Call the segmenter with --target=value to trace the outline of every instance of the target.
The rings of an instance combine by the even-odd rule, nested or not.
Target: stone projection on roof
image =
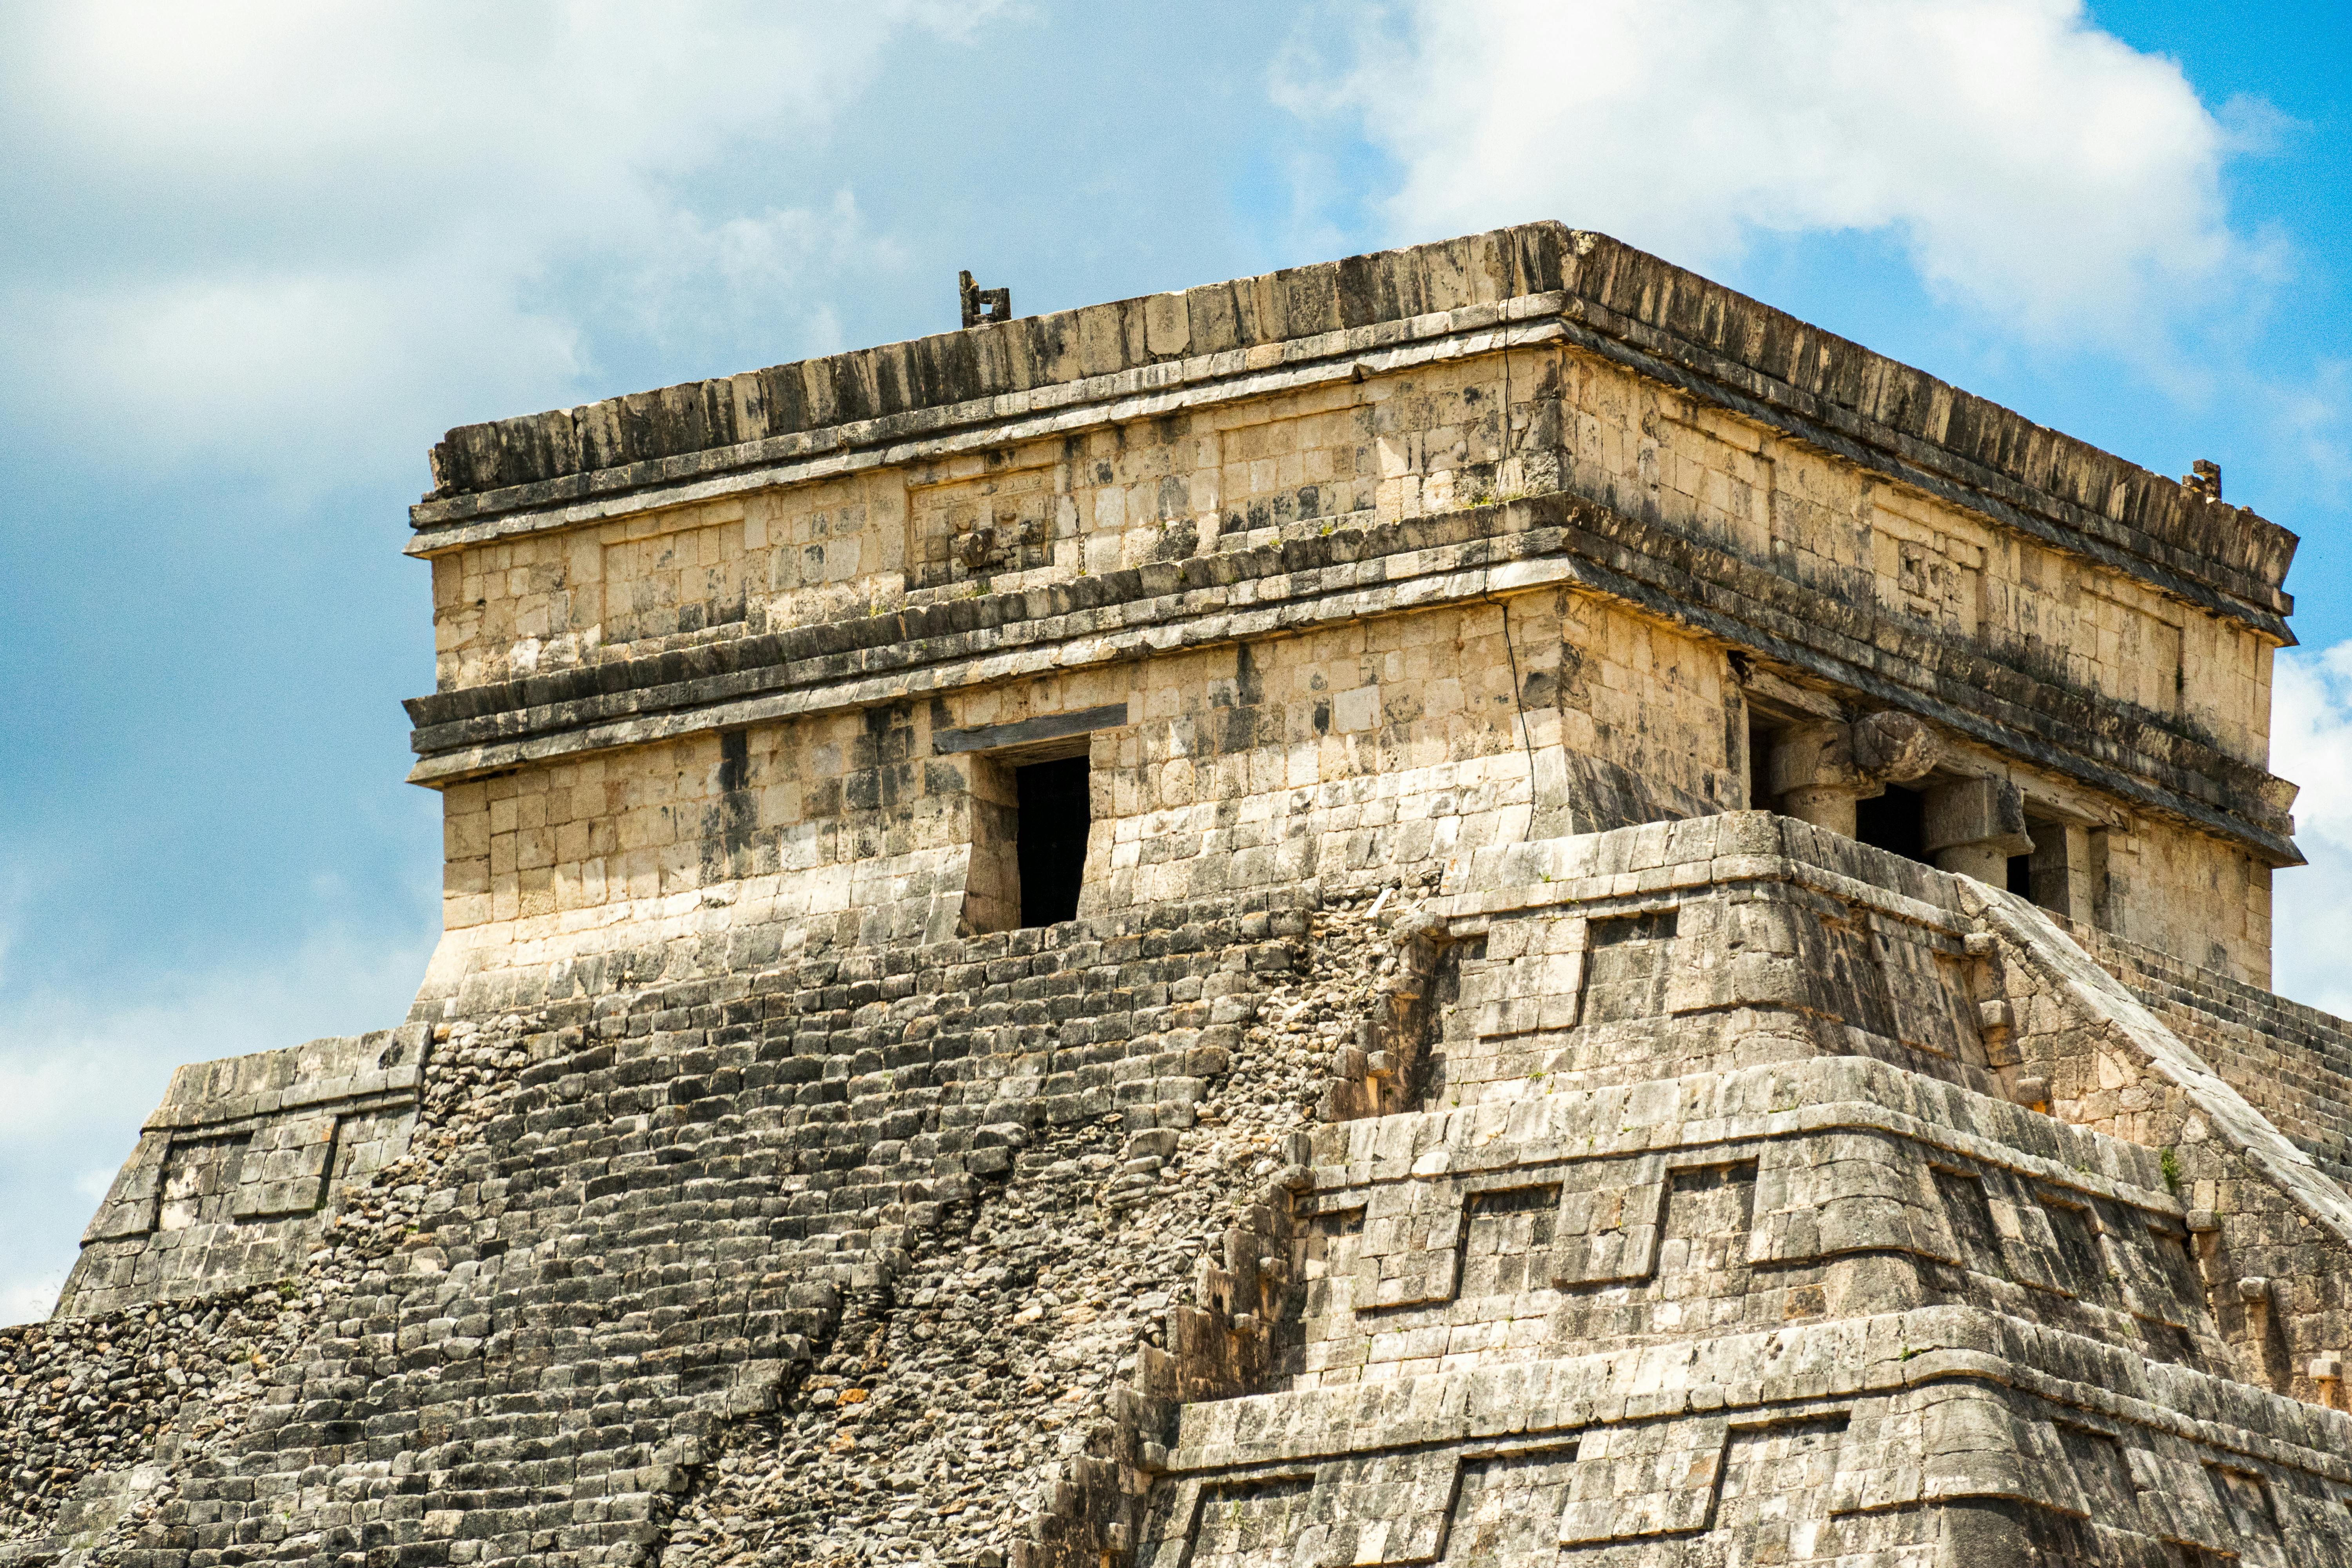
[[[410,701],[416,781],[445,803],[445,931],[409,1016],[377,1033],[184,1068],[95,1217],[54,1317],[0,1333],[0,1563],[1182,1565],[2352,1563],[2350,1029],[2269,993],[2271,875],[2294,864],[2293,786],[2267,771],[2271,657],[2289,642],[2291,532],[2223,500],[2218,468],[2164,479],[1601,236],[1540,224],[866,350],[450,432],[407,546],[432,572],[436,689]]]

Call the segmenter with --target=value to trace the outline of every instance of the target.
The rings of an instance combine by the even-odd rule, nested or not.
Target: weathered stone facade
[[[889,346],[450,433],[412,522],[433,574],[439,689],[415,701],[416,772],[446,806],[446,938],[400,1028],[184,1069],[98,1215],[55,1319],[0,1335],[0,1563],[955,1563],[967,1564],[2352,1563],[2350,1027],[2269,995],[2269,875],[2294,863],[2290,785],[2266,773],[2269,658],[2287,641],[2289,533],[2194,485],[2162,479],[1601,237],[1543,225]]]

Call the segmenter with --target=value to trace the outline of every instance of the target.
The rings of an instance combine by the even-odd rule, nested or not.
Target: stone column
[[[1932,729],[1914,716],[1891,710],[1867,716],[1850,725],[1824,721],[1784,731],[1776,740],[1769,762],[1766,783],[1779,812],[1853,837],[1856,828],[1856,802],[1882,795],[1889,783],[1907,783],[1925,775],[1934,766],[1939,750]]]
[[[1780,813],[1852,837],[1856,829],[1856,803],[1863,788],[1852,763],[1850,726],[1824,721],[1790,729],[1777,736],[1768,762],[1768,788]]]
[[[1930,789],[1925,804],[1924,846],[1938,868],[1969,876],[1994,887],[2005,887],[2009,857],[2032,852],[2034,843],[2026,831],[2022,793],[2004,780],[1979,776]]]

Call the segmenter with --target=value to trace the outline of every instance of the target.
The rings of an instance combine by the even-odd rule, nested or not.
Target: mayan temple
[[[54,1318],[0,1332],[0,1565],[939,1564],[970,1568],[2352,1565],[2352,1026],[2270,993],[2272,872],[2296,864],[2290,784],[2266,771],[2273,653],[2288,644],[2290,531],[2224,500],[2219,468],[2153,474],[1604,237],[1539,224],[1037,318],[968,279],[960,331],[449,432],[406,547],[431,573],[436,689],[412,700],[414,773],[446,808],[446,933],[404,1022],[181,1068],[93,1220]]]

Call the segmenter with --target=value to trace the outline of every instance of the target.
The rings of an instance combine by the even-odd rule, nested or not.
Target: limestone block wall
[[[980,421],[1068,415],[1105,399],[1185,392],[1244,376],[1262,388],[1285,371],[1339,357],[1378,372],[1379,356],[1440,339],[1465,320],[1492,320],[1523,300],[1565,323],[1554,339],[1692,392],[1769,422],[1811,425],[1852,462],[1899,452],[1943,482],[1974,485],[1988,500],[2079,531],[2095,549],[2194,577],[2247,606],[2284,609],[2275,589],[2294,541],[2281,529],[2115,458],[1605,237],[1536,224],[1151,298],[1119,301],[453,431],[434,451],[436,490],[416,511],[419,527],[459,531],[487,519],[736,474],[785,458],[853,464],[867,447],[920,441]]]
[[[1839,924],[1830,902],[1949,937],[1949,966],[1891,965],[1914,992],[1980,995],[2020,922],[2057,933],[2016,900],[1990,932],[1969,911],[1988,896],[1795,824],[1732,816],[1484,852],[1432,910],[1464,978],[1436,999],[1423,1109],[1330,1126],[1303,1156],[1286,1330],[1265,1393],[1183,1406],[1142,1529],[1146,1561],[1536,1562],[1573,1548],[1594,1562],[1783,1560],[2137,1562],[2181,1552],[2274,1563],[2344,1561],[2352,1545],[2342,1501],[2349,1427],[2323,1383],[2272,1393],[2237,1322],[2234,1234],[2297,1235],[2277,1206],[2231,1192],[2227,1220],[2191,1208],[2176,1151],[2053,1120],[2012,1100],[2020,1049],[2000,1008],[1969,1009],[1993,1071],[1970,1087],[1916,1047],[1906,1064],[1823,1048],[1800,975],[1820,968],[1792,928]],[[1710,1034],[1668,1003],[1685,975],[1730,974],[1733,1026],[1780,1037],[1780,1061],[1727,1068]],[[1458,1106],[1444,1089],[1447,1055],[1478,1037],[1464,1015],[1535,1038],[1502,1092]],[[2089,1028],[2106,1015],[2096,984],[2037,941],[2007,961],[2043,976],[2036,1005]],[[1609,1089],[1561,1063],[1576,1038],[1643,1017],[1653,1073],[1622,1052]],[[1747,900],[1758,921],[1680,923],[1692,904],[1791,873],[1822,901]],[[1615,921],[1635,929],[1604,946],[1576,940]],[[2316,1216],[2332,1257],[2347,1238],[2324,1206]],[[1866,997],[1851,969],[1821,994]],[[2228,1116],[2224,1097],[2190,1086],[2209,1115]],[[1645,943],[1657,962],[1599,961]],[[1482,1000],[1472,980],[1516,971]]]
[[[1506,638],[1503,605],[1448,607],[910,701],[759,725],[535,767],[445,790],[445,945],[425,994],[434,1005],[456,994],[469,974],[544,966],[598,952],[740,941],[797,948],[948,938],[972,921],[976,755],[961,738],[1090,714],[1094,826],[1081,908],[1108,913],[1238,889],[1435,874],[1447,858],[1505,837],[1742,805],[1738,698],[1720,651],[1592,598],[1560,593],[1521,596]]]
[[[2091,858],[2105,888],[2092,923],[2133,945],[2153,949],[2236,983],[2267,992],[2271,975],[2271,869],[2205,837],[2140,819],[2126,830],[2111,830],[2093,837]]]
[[[1721,653],[1594,601],[1566,594],[1514,601],[1507,633],[1502,607],[1465,606],[1351,624],[1307,636],[1142,666],[1129,708],[1133,723],[1111,763],[1112,851],[1102,893],[1106,909],[1186,893],[1206,880],[1318,877],[1345,884],[1434,870],[1448,858],[1544,826],[1721,808],[1743,792],[1721,717],[1732,698]]]
[[[1413,374],[1222,404],[1174,416],[1101,426],[1086,432],[617,517],[585,528],[532,533],[435,558],[438,686],[447,690],[614,658],[649,657],[719,639],[992,592],[1014,592],[1203,553],[1245,550],[1352,523],[1423,517],[1530,487],[1504,459],[1525,444],[1529,423],[1555,424],[1544,389],[1558,363],[1549,354],[1520,362],[1512,389],[1500,355],[1438,363]],[[1507,441],[1503,399],[1509,393],[1521,437]]]
[[[1654,1082],[1654,1092],[1559,1091],[1514,1110],[1353,1123],[1345,1162],[1321,1143],[1299,1251],[1299,1324],[1278,1386],[1307,1390],[1545,1361],[1564,1348],[1662,1344],[1935,1304],[1979,1307],[2229,1379],[2241,1371],[2209,1308],[2179,1203],[2162,1184],[2156,1157],[2074,1133],[2058,1152],[2028,1157],[2007,1139],[2048,1140],[2024,1112],[1927,1085],[1893,1068],[1845,1058]],[[1708,1136],[1661,1138],[1658,1116],[1705,1125]]]
[[[1747,805],[1746,692],[1720,647],[1592,595],[1557,591],[1312,626],[1300,634],[1002,682],[851,711],[835,710],[547,763],[446,789],[446,947],[426,991],[436,1004],[481,966],[534,966],[625,946],[688,945],[789,922],[764,940],[806,944],[953,934],[971,889],[972,755],[940,751],[940,735],[1094,712],[1097,833],[1086,904],[1096,910],[1312,877],[1356,881],[1423,868],[1489,842]],[[2267,872],[2239,852],[2155,818],[2089,836],[2105,884],[2103,917],[2149,942],[2257,978],[2267,972]]]
[[[1843,461],[1759,419],[1742,418],[1595,354],[1564,352],[1549,375],[1559,387],[1565,486],[1610,506],[1688,530],[1711,545],[1848,605],[1874,606],[1885,623],[1879,636],[1893,652],[1911,635],[1944,638],[2165,721],[2184,724],[2232,756],[2258,763],[2266,759],[2272,638],[2158,591],[2124,572],[2064,553],[1943,498]]]
[[[1442,729],[1455,689],[1369,659],[1450,638],[1486,684],[1485,637],[1440,624],[1349,648],[1330,637],[1367,613],[1475,616],[1507,600],[1565,629],[1538,625],[1512,704],[1559,715],[1566,752],[1632,773],[1541,777],[1540,740],[1522,732],[1535,834],[1743,805],[1749,718],[1672,680],[1804,692],[1802,715],[1925,714],[1963,773],[2008,778],[2071,854],[2069,912],[2257,984],[2267,977],[2269,867],[2290,862],[2287,786],[2264,772],[2270,651],[2284,640],[2284,531],[2147,475],[1597,237],[1540,226],[753,374],[452,434],[413,552],[434,560],[440,690],[415,702],[420,782],[446,786],[640,747],[904,703],[982,702],[1044,675],[1303,635],[1363,667],[1331,696],[1326,727]],[[856,893],[907,901],[876,929],[942,929],[915,884],[954,880],[930,842]],[[1465,699],[1448,747],[1477,754],[1465,796],[1509,791],[1484,711]],[[453,930],[502,905],[472,837],[457,850]],[[1261,776],[1216,798],[1255,837],[1273,804]],[[513,907],[564,899],[541,861],[521,868]],[[652,918],[641,867],[625,879],[634,919]],[[1789,724],[1798,710],[1765,704],[1756,733]],[[1317,808],[1382,815],[1379,801],[1332,799]],[[590,878],[567,896],[614,915]],[[1578,811],[1598,791],[1626,810]]]
[[[414,1123],[430,1029],[413,1026],[180,1068],[89,1227],[57,1309],[62,1316],[91,1316],[157,1300],[209,1296],[279,1279],[295,1271],[318,1239],[333,1205],[404,1152]]]
[[[1672,1038],[1660,1070],[1745,1066],[1744,1060],[1825,1050],[1868,1057],[2032,1107],[2160,1152],[2167,1186],[2195,1212],[2186,1243],[2205,1273],[2212,1311],[2257,1381],[2306,1398],[2334,1400],[2335,1342],[2347,1333],[2333,1260],[2352,1239],[2352,1198],[2256,1108],[2278,1102],[2295,1126],[2309,1106],[2269,1084],[2243,1095],[2192,1047],[2210,1027],[2176,1036],[2024,901],[1792,823],[1771,830],[1734,826],[1768,818],[1726,817],[1578,840],[1490,848],[1456,870],[1455,917],[1584,900],[1574,918],[1549,918],[1503,951],[1568,949],[1516,960],[1523,982],[1499,977],[1489,956],[1461,959],[1469,1005],[1440,1009],[1439,1064],[1429,1083],[1443,1084],[1444,1053],[1460,1047],[1528,1076],[1481,1089],[1476,1099],[1527,1096],[1528,1085],[1640,1079],[1636,1049],[1590,1067],[1596,1042]],[[1767,918],[1739,930],[1701,924],[1704,945],[1672,937],[1698,880],[1746,879],[1784,860],[1841,869],[1811,888],[1846,905],[1765,899]],[[1630,1006],[1664,1013],[1731,1006],[1724,1021],[1633,1031],[1602,1016]],[[1821,942],[1858,926],[1875,926],[1864,963],[1839,965]],[[1921,1047],[1926,1029],[1900,1019],[1954,1018],[1959,1052]],[[1614,914],[1633,940],[1591,948],[1592,914]],[[1758,1003],[1783,1014],[1827,1019],[1831,1027],[1742,1017],[1739,1008]],[[1819,924],[1811,951],[1791,926],[1809,912]],[[1724,1050],[1735,1026],[1755,1033],[1758,1044]],[[1889,942],[1889,925],[1910,926],[1909,942]],[[1533,994],[1489,1001],[1499,984]],[[1747,843],[1746,854],[1725,857],[1725,841]],[[2289,1066],[2283,1036],[2270,1047]],[[2215,975],[2209,994],[2232,986]],[[1508,1044],[1496,1057],[1489,1031]]]
[[[1925,492],[1901,486],[1591,354],[1544,345],[1127,423],[850,478],[812,480],[462,549],[436,558],[436,615],[443,689],[683,647],[979,591],[1008,592],[1357,525],[1438,514],[1507,495],[1565,488],[1636,517],[1655,518],[1728,554],[1883,617],[1890,648],[1907,634],[1957,639],[2004,662],[2195,734],[2242,762],[2266,760],[2269,659],[2276,639],[2164,594],[2114,567],[2053,551]]]
[[[922,937],[934,892],[961,892],[961,858],[970,846],[968,760],[929,756],[923,715],[903,705],[731,731],[509,774],[445,792],[445,929],[509,951],[519,963],[563,950],[562,938],[632,923],[629,939],[659,941],[663,926],[702,907],[702,894],[726,889],[759,906],[761,921],[798,921],[802,941],[834,939],[833,918],[846,917],[852,941]]]
[[[433,563],[437,683],[446,690],[627,656],[657,656],[780,624],[808,624],[866,612],[868,604],[898,601],[906,589],[907,487],[853,479],[759,492],[751,496],[631,515],[576,531],[531,535],[440,558]]]
[[[1391,1388],[1372,1421],[1358,1391],[1275,1395],[1188,1407],[1146,1533],[1147,1562],[1276,1564],[1303,1547],[1324,1562],[1552,1563],[1569,1548],[1592,1563],[1704,1562],[1738,1552],[1763,1561],[1885,1563],[2231,1561],[2279,1564],[2346,1562],[2340,1425],[2252,1404],[2230,1409],[2265,1420],[2277,1436],[2165,1416],[2168,1401],[2219,1391],[2144,1374],[2097,1352],[2037,1365],[2055,1346],[1950,1308],[1717,1341],[1678,1358],[1594,1355],[1468,1376],[1421,1376]],[[1996,1363],[2015,1366],[2021,1387],[1964,1370]]]
[[[1670,889],[1637,898],[1600,900],[1542,918],[1498,922],[1480,938],[1452,948],[1436,988],[1438,1019],[1424,1088],[1433,1103],[1466,1107],[1533,1092],[1733,1070],[1818,1053],[1874,1057],[1988,1092],[2000,1092],[1962,971],[1964,952],[1959,934],[1858,902],[1768,881],[1694,898]],[[1581,881],[1572,867],[1536,874]]]
[[[1631,468],[1583,479],[1623,520],[1581,511],[1555,534],[1544,511],[1460,506],[1540,479],[1570,353],[1540,348],[1213,406],[960,458],[781,488],[458,549],[436,559],[456,658],[446,694],[416,705],[427,750],[464,744],[470,762],[429,764],[449,791],[449,929],[464,934],[442,972],[496,944],[535,963],[635,937],[673,942],[704,886],[744,873],[794,880],[752,892],[754,908],[943,937],[969,885],[969,811],[948,802],[970,764],[880,765],[862,754],[887,733],[986,726],[985,715],[1128,704],[1111,813],[1122,816],[1093,898],[1184,896],[1229,879],[1196,852],[1319,841],[1354,878],[1454,852],[1466,820],[1516,809],[1522,837],[1750,805],[1750,661],[1734,627],[1542,556],[1605,524],[1635,542],[1654,519],[1711,550],[1761,602],[1739,616],[1816,615],[1848,637],[1853,658],[1972,693],[1995,671],[2066,698],[2100,727],[2138,711],[2131,744],[2168,748],[2207,794],[2260,753],[2266,639],[2203,608],[2194,699],[2143,712],[2104,670],[2148,670],[2146,648],[2099,629],[2109,605],[2156,591],[2095,563],[1978,549],[1977,585],[1953,600],[2033,602],[2037,637],[2083,658],[2012,658],[1987,628],[1927,616],[1923,572],[1871,517],[1961,530],[1962,515],[1609,364],[1587,368],[1583,395],[1635,421],[1601,448]],[[2077,848],[2079,902],[2113,930],[2255,981],[2267,977],[2267,862],[2223,837],[2122,804],[2051,764],[1950,732],[1954,757],[2011,780]],[[975,530],[1002,490],[1005,536],[1043,526],[1055,560],[1009,570],[984,553],[929,589],[905,568],[932,537]],[[763,736],[745,768],[777,779],[754,792],[720,779],[707,742]],[[1785,537],[1850,555],[1855,577],[1833,584],[1772,540],[1786,510]],[[862,773],[890,796],[834,803],[824,781]],[[1283,877],[1330,875],[1331,855],[1293,851]],[[768,541],[788,502],[805,511],[791,546]],[[625,640],[580,618],[631,605]],[[1852,513],[1843,534],[1782,492]],[[1814,601],[1766,609],[1777,583],[1798,583]],[[802,577],[818,570],[850,574],[814,598]],[[874,500],[901,479],[921,503]],[[538,821],[541,792],[568,816]]]

